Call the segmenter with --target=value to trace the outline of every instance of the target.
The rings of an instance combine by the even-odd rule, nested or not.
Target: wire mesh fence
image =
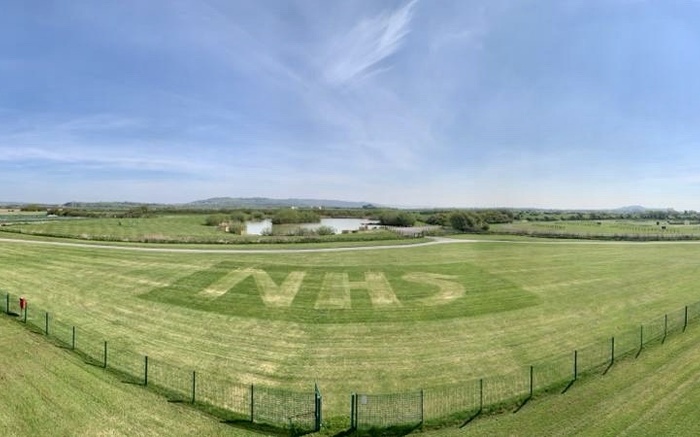
[[[681,332],[685,329],[685,309],[682,309],[672,312],[667,315],[668,319],[668,334],[671,335],[676,333]]]
[[[353,409],[351,417],[351,425],[356,429],[404,427],[414,427],[424,423],[423,410],[424,394],[422,390],[417,392],[386,394],[382,395],[355,394],[352,401]]]
[[[75,350],[79,352],[84,357],[86,362],[93,365],[105,367],[105,341],[103,337],[84,329],[76,328],[75,341]]]
[[[609,365],[612,361],[612,342],[602,341],[587,346],[576,351],[575,350],[577,376],[596,371]]]
[[[125,382],[129,382],[137,384],[141,383],[145,384],[145,374],[146,358],[142,355],[138,354],[122,344],[109,342],[107,350],[107,367],[118,372],[123,375]]]
[[[223,419],[231,421],[241,420],[254,421],[251,412],[253,386],[227,381],[209,374],[204,373],[197,375],[196,384],[196,401],[218,407],[224,410],[226,415]]]
[[[425,389],[423,403],[424,407],[423,416],[424,421],[430,421],[431,419],[448,417],[457,414],[480,411],[483,403],[483,380],[472,380],[464,383],[446,385],[442,386]]]
[[[563,354],[542,362],[535,363],[533,366],[533,390],[536,386],[540,390],[547,388],[556,389],[563,388],[575,378],[577,370],[576,365],[576,353],[571,354]]]
[[[484,411],[494,411],[522,406],[534,395],[542,392],[566,390],[583,374],[595,372],[605,372],[618,360],[643,353],[644,348],[663,343],[668,336],[685,331],[688,325],[700,319],[700,301],[642,324],[637,328],[618,333],[614,337],[596,342],[568,353],[557,355],[509,373],[410,392],[385,394],[351,394],[350,426],[355,429],[411,429],[430,422],[467,421]],[[126,382],[141,384],[166,396],[170,401],[191,403],[227,421],[241,421],[274,426],[298,435],[321,430],[322,398],[317,386],[305,393],[258,385],[248,385],[219,376],[182,368],[162,360],[138,354],[120,341],[109,342],[99,334],[76,326],[15,296],[0,291],[0,307],[3,313],[15,317],[33,330],[42,333],[60,345],[81,355],[87,363],[106,368],[124,377]]]
[[[491,376],[483,378],[484,384],[484,405],[496,407],[505,403],[516,403],[529,395],[530,389],[530,374],[529,369],[520,369],[507,374]]]
[[[261,386],[251,386],[252,395],[251,416],[253,422],[280,423],[286,422],[291,430],[315,429],[317,427],[316,410],[320,406],[317,401],[318,392],[306,393],[298,393],[276,388]]]
[[[255,385],[246,385],[220,377],[179,367],[165,361],[138,354],[120,341],[110,342],[97,333],[77,327],[25,302],[21,304],[18,297],[0,291],[0,304],[4,314],[16,317],[33,330],[41,333],[61,346],[74,351],[85,359],[86,363],[105,368],[119,375],[126,382],[143,385],[165,396],[169,401],[190,403],[227,421],[245,421],[286,430],[295,436],[320,430],[322,404],[318,386],[306,393]]]
[[[700,319],[700,302],[697,302],[687,307],[686,308],[687,318],[687,322],[694,321],[696,321],[699,317]]]
[[[74,349],[74,340],[75,328],[71,325],[59,319],[54,318],[50,320],[51,326],[51,336],[62,346],[70,349]]]
[[[630,329],[566,354],[554,356],[525,368],[501,375],[491,376],[447,386],[430,388],[420,392],[395,393],[382,395],[356,394],[351,395],[351,426],[355,429],[365,430],[395,428],[420,425],[432,422],[443,424],[447,422],[467,423],[483,411],[497,411],[503,409],[518,409],[533,396],[541,392],[559,391],[564,392],[582,375],[595,372],[606,373],[617,360],[639,356],[645,348],[664,342],[668,336],[685,331],[689,323],[700,319],[700,301],[640,325],[638,329]]]

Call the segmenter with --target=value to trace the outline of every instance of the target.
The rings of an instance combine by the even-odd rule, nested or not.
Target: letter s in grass
[[[456,281],[459,276],[430,273],[415,272],[403,275],[402,279],[406,281],[426,284],[436,286],[439,290],[435,295],[427,298],[420,299],[418,302],[428,306],[442,305],[447,304],[465,295],[465,289],[463,285]]]

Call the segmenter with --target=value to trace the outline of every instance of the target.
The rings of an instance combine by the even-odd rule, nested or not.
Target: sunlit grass
[[[316,381],[323,391],[328,415],[346,415],[347,397],[352,391],[381,392],[412,390],[508,372],[608,337],[700,299],[695,280],[700,253],[694,244],[517,243],[481,242],[350,252],[264,254],[166,253],[1,242],[0,267],[4,291],[27,297],[31,308],[45,308],[57,317],[141,353],[185,367],[218,374],[243,382],[307,389]],[[256,279],[250,277],[221,294],[218,300],[208,301],[199,293],[228,272],[241,266],[263,270],[279,286],[291,271],[305,271],[307,275],[290,307],[270,308],[264,305]],[[351,282],[362,283],[367,272],[382,272],[402,305],[382,307],[373,304],[366,288],[356,287],[351,292],[349,308],[334,310],[316,308],[325,274],[346,272]],[[420,299],[437,295],[438,287],[401,279],[412,273],[444,274],[464,286],[465,295],[440,307],[419,304]]]

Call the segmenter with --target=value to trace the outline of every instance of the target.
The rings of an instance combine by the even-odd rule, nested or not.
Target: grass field
[[[226,425],[185,405],[169,403],[163,398],[138,386],[123,383],[121,379],[99,368],[88,365],[69,351],[51,345],[43,336],[32,333],[9,318],[0,316],[0,331],[6,339],[12,339],[12,343],[0,357],[0,382],[2,389],[0,400],[0,422],[5,435],[91,436],[96,435],[127,436],[170,436],[189,435],[212,436],[256,436],[260,433]],[[509,413],[480,417],[462,428],[452,427],[422,433],[427,436],[558,435],[693,435],[700,425],[700,418],[695,411],[700,398],[700,350],[696,347],[700,340],[700,329],[694,325],[684,334],[670,339],[662,346],[646,351],[637,359],[620,362],[607,374],[594,376],[574,385],[566,394],[537,397],[515,414]]]
[[[317,381],[323,393],[326,417],[347,415],[349,393],[356,391],[375,393],[412,390],[509,372],[619,333],[700,299],[696,281],[700,245],[678,243],[646,244],[623,243],[535,242],[504,243],[486,241],[370,251],[266,254],[252,253],[154,253],[129,250],[0,242],[1,290],[26,297],[30,303],[80,327],[98,333],[111,342],[184,367],[223,375],[242,382],[308,390]]]
[[[623,435],[646,436],[695,436],[700,426],[700,417],[697,413],[697,406],[700,401],[700,350],[697,346],[700,342],[700,329],[695,326],[682,335],[670,339],[663,346],[644,352],[638,359],[620,362],[606,375],[598,375],[574,386],[563,395],[556,394],[533,400],[515,414],[509,413],[478,418],[461,429],[454,428],[424,433],[428,436],[483,436],[506,435],[535,436],[618,436]]]
[[[694,224],[671,224],[666,221],[649,220],[645,221],[619,220],[609,220],[597,221],[588,220],[580,221],[530,222],[526,221],[492,225],[492,231],[498,233],[510,233],[527,235],[569,237],[581,238],[654,239],[700,239],[700,225]]]
[[[225,232],[216,226],[208,226],[204,225],[207,214],[177,214],[175,215],[159,215],[147,218],[86,218],[52,219],[6,224],[0,230],[9,233],[99,241],[107,241],[161,243],[217,243],[235,244],[275,242],[302,242],[304,237],[288,237],[284,236],[262,237],[255,235],[241,235]],[[318,242],[330,241],[337,242],[396,240],[400,238],[396,233],[382,230],[377,231],[332,235],[312,238]],[[18,215],[8,215],[5,220],[17,220]],[[0,214],[0,223],[4,217]]]
[[[87,365],[76,356],[63,349],[50,345],[43,336],[32,333],[3,315],[0,319],[0,331],[5,342],[0,358],[0,426],[3,436],[176,436],[192,435],[213,436],[255,436],[259,434],[222,424],[208,416],[188,407],[167,402],[164,398],[132,384],[126,384],[113,375],[95,367]]]

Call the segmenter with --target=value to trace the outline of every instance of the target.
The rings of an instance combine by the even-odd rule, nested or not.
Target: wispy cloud
[[[51,20],[41,20],[33,8],[15,8],[0,17],[0,38],[19,42],[0,55],[0,198],[54,201],[125,198],[130,200],[175,201],[223,195],[351,198],[393,204],[485,205],[600,206],[635,203],[695,207],[700,191],[695,163],[700,161],[698,113],[693,97],[700,88],[700,55],[694,23],[700,15],[696,4],[606,0],[601,2],[541,0],[548,6],[532,9],[526,2],[445,0],[433,1],[404,0],[336,2],[330,9],[324,0],[249,2],[222,0],[169,0],[101,2],[78,0],[52,11]],[[624,1],[638,8],[631,17]]]
[[[325,79],[332,84],[342,84],[359,80],[372,75],[381,70],[380,63],[385,59],[398,51],[409,31],[414,8],[417,0],[413,0],[392,13],[385,12],[375,17],[362,20],[347,33],[340,36],[330,45],[331,55],[330,60],[324,72]]]

